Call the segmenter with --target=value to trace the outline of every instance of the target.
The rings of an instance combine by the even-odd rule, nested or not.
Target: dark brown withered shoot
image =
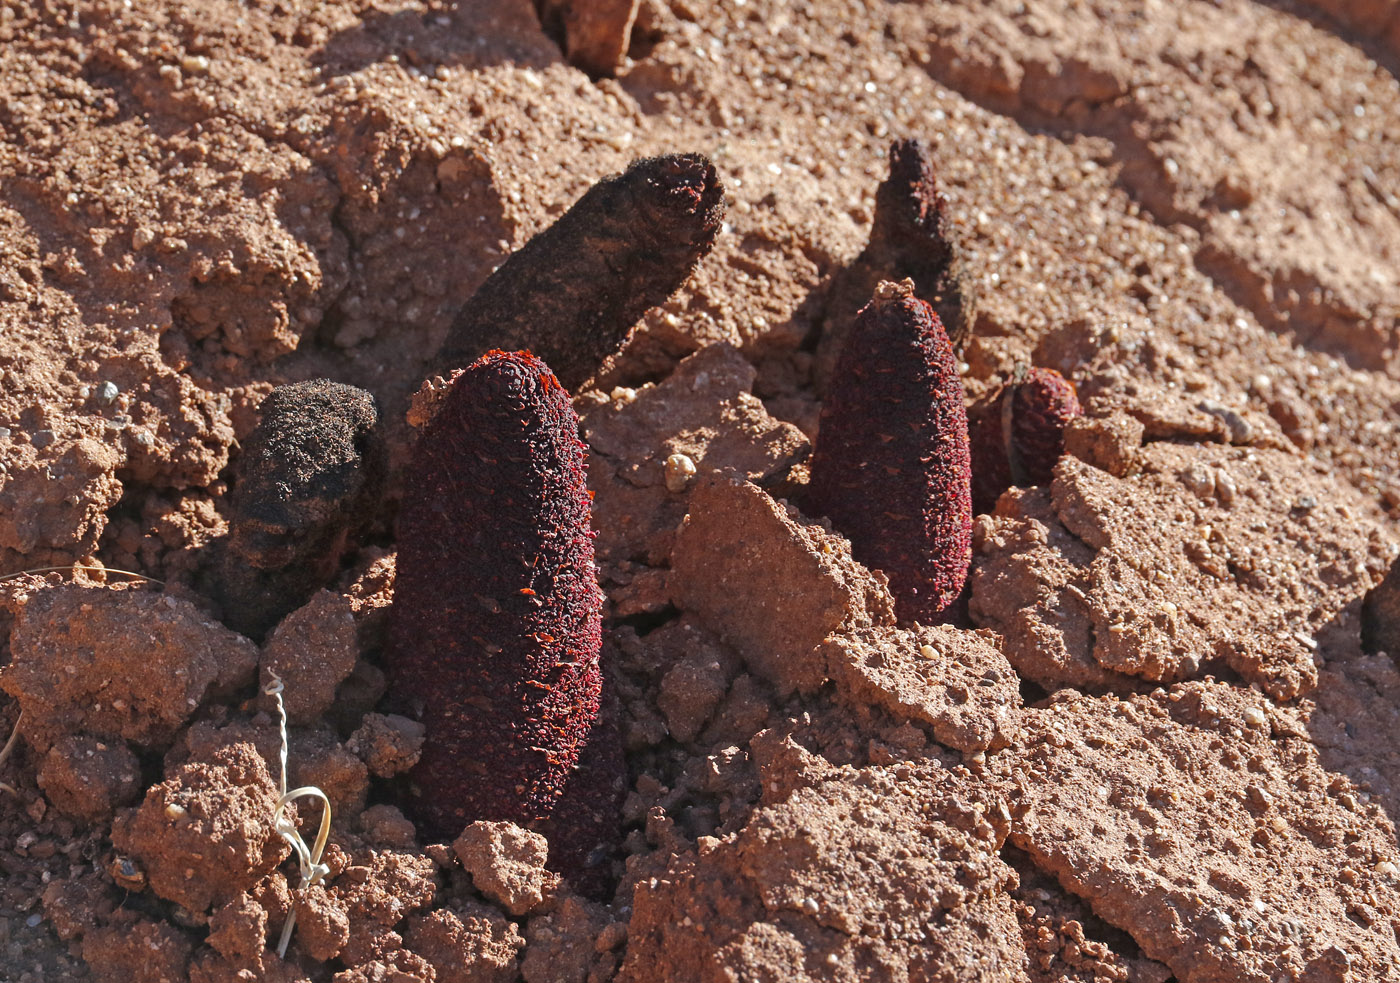
[[[712,164],[700,154],[677,154],[635,161],[624,173],[600,180],[551,226],[535,236],[486,280],[458,314],[432,370],[444,377],[493,349],[530,350],[550,365],[564,388],[575,393],[623,343],[645,311],[662,303],[683,284],[717,237],[723,213],[723,191]]]
[[[869,243],[855,261],[836,275],[827,297],[823,331],[817,350],[816,370],[819,386],[824,390],[857,312],[868,302],[880,280],[913,280],[915,296],[933,306],[955,350],[960,348],[971,320],[970,305],[963,296],[957,250],[938,190],[929,154],[921,140],[894,141],[889,152],[890,174],[877,190]]]
[[[231,496],[230,532],[221,562],[219,592],[227,625],[257,640],[334,577],[348,537],[366,524],[378,500],[385,469],[385,452],[378,430],[378,412],[373,396],[362,390],[323,379],[283,386],[271,391],[261,406],[262,419],[247,440],[236,468]]]

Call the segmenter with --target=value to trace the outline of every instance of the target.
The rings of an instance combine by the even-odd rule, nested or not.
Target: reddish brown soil
[[[541,5],[566,48],[596,75],[631,36],[615,78],[593,77],[568,62],[529,1],[15,0],[0,7],[0,573],[81,562],[88,572],[30,575],[0,583],[0,733],[24,711],[20,741],[0,768],[0,982],[881,980],[1366,983],[1400,979],[1400,670],[1360,646],[1360,605],[1400,549],[1400,12],[1387,0],[650,0]],[[425,843],[395,804],[425,736],[413,722],[380,705],[385,613],[394,591],[393,496],[335,579],[259,646],[219,624],[210,577],[228,530],[229,480],[260,403],[276,384],[325,377],[370,390],[380,400],[392,468],[403,468],[411,429],[404,421],[449,323],[483,278],[599,178],[658,153],[709,155],[727,192],[727,219],[715,249],[575,402],[588,448],[599,563],[605,592],[605,657],[621,707],[628,790],[616,893],[587,901],[544,869],[540,834],[491,823],[451,843]],[[1076,387],[1085,412],[1047,486],[1009,491],[973,527],[973,568],[964,627],[896,625],[885,577],[856,563],[841,536],[796,502],[820,409],[813,368],[832,279],[862,252],[892,140],[928,142],[974,316],[961,370],[970,400],[1008,379],[1019,362],[1061,371]],[[272,831],[280,771],[275,706],[257,689],[275,671],[291,715],[289,785],[317,784],[333,805],[329,876],[300,892],[295,864]],[[290,910],[298,927],[285,961],[275,941]],[[309,839],[320,814],[312,799],[295,812]],[[120,568],[157,580],[117,588]]]

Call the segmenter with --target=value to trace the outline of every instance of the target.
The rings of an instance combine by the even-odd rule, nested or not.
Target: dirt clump
[[[358,816],[360,831],[367,841],[377,846],[401,849],[410,849],[416,841],[416,830],[413,823],[395,805],[379,804],[364,809]]]
[[[187,935],[172,925],[124,912],[114,917],[111,922],[96,929],[83,937],[81,949],[83,958],[90,967],[98,967],[95,976],[104,983],[179,983],[186,979],[193,944]]]
[[[1365,802],[1348,780],[1325,771],[1309,742],[1292,732],[1288,716],[1257,693],[1212,682],[1192,682],[1152,696],[1092,698],[1070,693],[1027,715],[1024,740],[1002,760],[1012,812],[1010,839],[1108,921],[1132,935],[1147,955],[1166,964],[1183,981],[1231,978],[1237,980],[1383,978],[1400,962],[1395,929],[1400,920],[1393,889],[1394,827],[1377,804]]]
[[[741,660],[687,617],[648,635],[649,647],[657,654],[659,679],[654,704],[664,719],[667,730],[678,742],[689,743],[696,739],[730,690],[730,685],[738,673]]]
[[[372,713],[365,715],[361,724],[351,736],[345,747],[364,761],[371,774],[380,778],[388,778],[407,771],[417,762],[425,736],[425,728],[418,722],[402,716]]]
[[[777,686],[781,693],[815,690],[826,679],[826,668],[816,645],[835,630],[894,623],[893,603],[882,575],[872,574],[850,558],[850,545],[839,536],[802,520],[796,509],[731,472],[718,472],[700,480],[689,498],[689,512],[677,536],[672,559],[671,594],[679,606],[694,613],[741,654],[752,669]]]
[[[536,908],[559,888],[559,876],[544,869],[549,846],[544,836],[510,823],[477,821],[469,825],[453,843],[454,851],[480,891],[515,916],[523,915]]]
[[[283,682],[281,695],[288,722],[294,725],[312,724],[321,719],[335,702],[337,688],[352,674],[359,653],[358,630],[348,598],[322,590],[279,623],[263,647],[260,660],[259,688],[264,692],[260,702],[264,710],[274,710],[273,699],[265,694],[275,677]]]
[[[910,629],[883,627],[833,634],[822,645],[830,675],[842,699],[853,703],[879,705],[895,717],[927,725],[939,743],[969,753],[1005,747],[1016,732],[1021,702],[1019,679],[998,648],[996,636],[989,632],[973,633],[942,626],[928,628],[917,626]]]
[[[860,771],[832,771],[755,812],[743,830],[722,839],[710,838],[638,882],[621,981],[633,981],[659,977],[718,981],[732,975],[757,975],[798,980],[896,979],[908,976],[972,980],[1025,981],[1025,953],[1014,939],[1018,934],[1007,888],[1016,875],[996,856],[1003,835],[987,819],[985,803],[967,798],[956,777],[924,762]]]
[[[516,925],[490,907],[467,902],[452,908],[442,908],[410,918],[405,935],[406,944],[434,967],[438,983],[510,983],[517,978],[518,953],[526,945]]]
[[[70,735],[59,739],[46,753],[36,775],[37,783],[51,803],[63,813],[91,823],[110,819],[116,808],[131,804],[140,794],[140,766],[137,757],[122,741],[105,742],[89,735]]]
[[[1104,923],[1082,899],[1066,892],[1053,877],[1038,870],[1024,853],[1009,846],[1002,855],[1016,871],[1021,883],[1011,892],[1028,955],[1028,973],[1033,983],[1168,983],[1172,977],[1171,969],[1142,955],[1129,935]]]
[[[636,579],[669,564],[676,528],[684,516],[693,479],[684,480],[673,491],[666,466],[674,455],[683,455],[698,472],[731,468],[753,481],[765,482],[780,477],[811,450],[809,441],[796,427],[772,417],[762,400],[753,393],[758,371],[734,346],[722,343],[706,347],[681,361],[663,381],[636,387],[616,387],[608,398],[598,391],[580,398],[583,433],[590,447],[589,484],[594,493],[595,524],[600,531],[598,550],[604,583],[621,581],[633,590],[613,593],[614,612],[625,600],[654,611],[669,603],[663,588],[650,606],[640,597]]]
[[[239,893],[211,911],[207,941],[220,955],[233,962],[256,965],[265,946],[268,928],[267,910],[247,893]]]
[[[1293,698],[1317,685],[1316,634],[1380,574],[1374,567],[1393,549],[1386,531],[1362,519],[1363,504],[1340,492],[1316,467],[1277,451],[1179,447],[1158,443],[1140,450],[1138,475],[1120,479],[1069,457],[1060,461],[1049,493],[1021,497],[1016,516],[994,517],[980,525],[971,607],[974,620],[1011,638],[1037,638],[1037,643],[1012,643],[1008,655],[1019,670],[1042,685],[1103,684],[1119,673],[1161,682],[1197,677],[1216,661],[1280,699]],[[1020,646],[1033,650],[1047,634],[1059,656],[1053,666],[1041,655],[1019,660]]]
[[[35,591],[20,602],[11,641],[11,662],[0,683],[26,714],[25,737],[37,750],[46,750],[64,735],[81,733],[100,738],[124,740],[150,749],[168,745],[205,699],[217,691],[228,692],[250,680],[258,656],[252,643],[220,626],[189,601],[172,595],[136,588],[109,589],[59,585]]]
[[[1096,417],[1077,416],[1065,426],[1065,453],[1120,478],[1125,477],[1136,468],[1136,451],[1142,446],[1145,427],[1141,421],[1125,413],[1120,412]]]
[[[639,0],[603,0],[599,2],[578,2],[574,0],[537,0],[535,5],[544,30],[556,38],[569,61],[594,77],[612,75],[620,67],[627,52],[633,27],[638,16]]]
[[[527,983],[598,983],[614,978],[619,955],[614,951],[625,938],[624,923],[614,921],[607,907],[568,894],[556,910],[530,920],[526,934],[527,947],[520,967],[522,979]]]
[[[93,554],[107,521],[107,512],[120,499],[121,485],[114,475],[121,453],[93,438],[57,442],[50,431],[39,431],[45,434],[37,449],[32,441],[22,449],[11,446],[5,465],[7,479],[0,491],[0,549],[12,568],[21,556],[32,566]]]
[[[140,865],[153,892],[198,913],[251,887],[287,856],[287,846],[274,832],[273,818],[277,803],[277,791],[261,757],[250,744],[233,744],[214,751],[207,760],[194,760],[178,767],[166,781],[149,789],[140,807],[120,813],[113,824],[113,844]]]

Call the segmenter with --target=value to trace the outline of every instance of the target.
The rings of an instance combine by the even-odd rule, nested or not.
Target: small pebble
[[[677,453],[669,456],[665,463],[665,482],[668,490],[674,493],[678,493],[685,490],[697,472],[696,464],[688,455]]]
[[[115,401],[119,393],[118,387],[110,381],[104,381],[98,387],[96,391],[96,397],[99,403],[103,405],[109,405]]]
[[[1236,482],[1228,473],[1222,470],[1217,474],[1215,482],[1215,493],[1221,504],[1228,507],[1233,503],[1237,490]]]
[[[1198,404],[1198,409],[1214,416],[1223,421],[1230,432],[1230,443],[1238,445],[1250,443],[1254,437],[1254,427],[1237,412],[1213,400],[1207,399]]]

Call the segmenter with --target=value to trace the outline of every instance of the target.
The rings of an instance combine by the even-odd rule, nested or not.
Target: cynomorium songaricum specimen
[[[856,312],[867,303],[879,281],[913,280],[914,294],[932,305],[953,345],[959,346],[967,330],[970,311],[964,309],[957,255],[927,149],[919,140],[894,141],[889,150],[890,174],[876,191],[874,214],[868,245],[855,261],[836,276],[827,297],[823,334],[817,349],[817,376],[824,387],[828,382]]]
[[[829,516],[835,528],[850,539],[854,556],[867,566],[885,571],[900,620],[933,624],[962,591],[970,559],[971,521],[970,466],[965,397],[953,350],[932,307],[915,296],[911,282],[878,284],[873,300],[858,314],[831,381],[810,465],[810,484],[801,504],[808,514]]]
[[[1018,486],[1046,484],[1051,480],[1053,469],[1064,451],[1066,426],[1083,412],[1072,384],[1051,368],[1018,368],[1015,376],[972,410],[970,428],[973,438],[973,503],[976,513],[992,511],[1000,494],[1013,484]]]
[[[247,439],[237,465],[231,495],[230,533],[221,562],[219,592],[228,626],[257,639],[334,577],[348,538],[368,521],[378,500],[386,466],[385,450],[378,429],[378,412],[373,396],[363,390],[323,379],[277,387],[262,401],[260,422]]]
[[[407,473],[400,515],[397,575],[390,625],[389,667],[392,702],[426,724],[426,739],[420,761],[411,773],[410,807],[430,835],[455,837],[470,822],[485,820],[535,824],[550,816],[598,715],[601,683],[599,663],[602,596],[597,583],[582,443],[569,395],[541,360],[528,353],[493,351],[451,377],[449,391],[418,437]]]
[[[634,161],[623,174],[601,179],[552,225],[531,239],[480,286],[458,315],[438,355],[436,370],[444,375],[492,349],[530,349],[554,369],[561,384],[572,393],[596,373],[606,358],[619,350],[642,315],[677,291],[713,244],[723,217],[723,191],[712,164],[702,155],[684,153]]]

